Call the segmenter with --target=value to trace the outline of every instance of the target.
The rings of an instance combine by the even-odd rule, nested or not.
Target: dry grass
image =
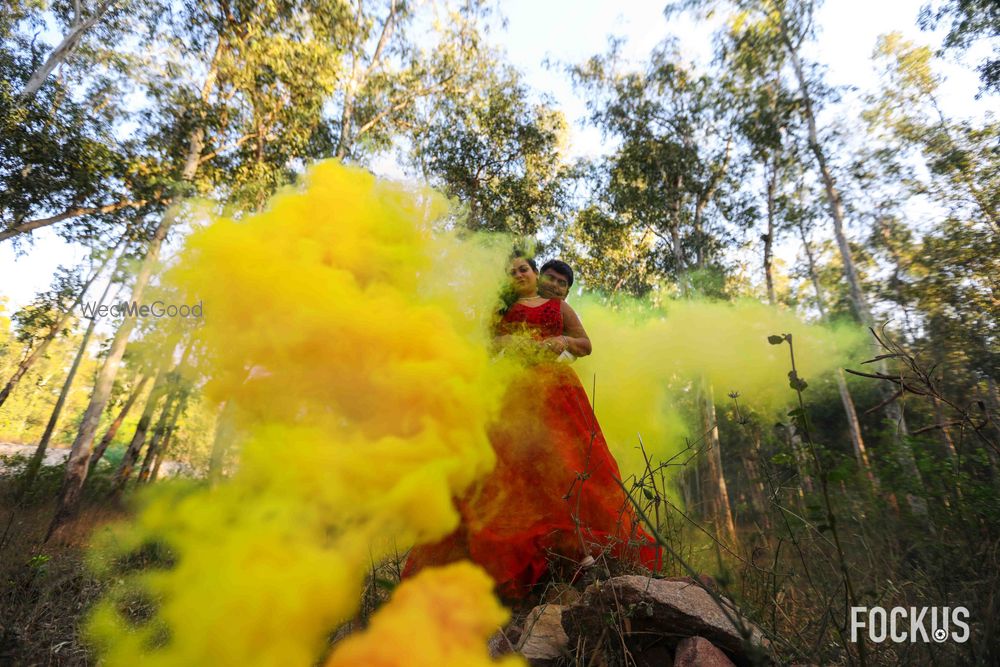
[[[77,520],[69,526],[58,543],[43,544],[44,535],[54,511],[54,500],[18,506],[12,500],[10,477],[0,479],[0,602],[0,665],[73,666],[95,664],[94,657],[79,632],[88,608],[102,595],[105,586],[85,570],[83,554],[93,529],[123,516],[122,510],[90,504],[84,506]]]

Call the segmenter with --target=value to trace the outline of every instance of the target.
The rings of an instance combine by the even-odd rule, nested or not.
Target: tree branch
[[[141,208],[150,203],[169,203],[170,199],[162,199],[148,200],[144,199],[135,201],[131,200],[121,201],[97,207],[76,207],[50,217],[36,219],[21,223],[0,232],[0,242],[18,235],[60,222],[64,220],[85,215],[109,213],[126,208]]]
[[[80,12],[79,3],[76,4],[76,15],[68,33],[40,67],[35,71],[18,96],[18,102],[23,103],[33,96],[56,67],[68,57],[84,34],[88,30],[103,16],[116,0],[104,0],[86,20],[80,22]]]

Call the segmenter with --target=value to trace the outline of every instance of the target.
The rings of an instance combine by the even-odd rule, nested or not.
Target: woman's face
[[[537,275],[525,259],[518,257],[513,260],[510,266],[509,271],[513,284],[514,289],[519,296],[531,296],[537,293]]]

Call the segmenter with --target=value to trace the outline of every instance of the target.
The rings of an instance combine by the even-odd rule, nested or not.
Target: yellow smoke
[[[848,364],[865,339],[859,327],[832,327],[805,323],[791,311],[752,301],[726,302],[675,299],[659,310],[637,302],[611,308],[592,298],[572,299],[593,342],[594,355],[580,359],[574,367],[594,399],[598,420],[624,475],[639,474],[645,464],[637,443],[640,437],[653,466],[679,454],[686,447],[686,438],[696,447],[703,433],[677,408],[692,396],[703,378],[712,387],[716,405],[726,404],[729,392],[737,392],[741,404],[779,417],[796,399],[788,384],[789,346],[768,344],[768,335],[792,333],[798,374],[811,383]],[[674,460],[683,463],[684,455]]]
[[[450,499],[492,468],[494,457],[483,427],[493,416],[503,384],[488,354],[487,304],[493,301],[504,272],[504,251],[487,243],[464,243],[434,227],[447,207],[439,195],[377,180],[366,172],[325,162],[312,169],[302,186],[274,197],[267,212],[240,220],[222,219],[192,235],[168,281],[181,293],[204,304],[204,325],[199,332],[209,398],[232,402],[242,438],[235,475],[217,486],[159,486],[145,495],[137,520],[108,534],[94,558],[123,582],[93,614],[89,630],[108,665],[308,665],[324,654],[329,633],[356,612],[369,563],[414,543],[433,541],[449,533],[459,521]],[[458,665],[486,662],[485,637],[503,616],[481,574],[461,568],[419,578],[398,589],[400,601],[389,606],[372,631],[422,629],[419,648],[386,638],[396,649],[395,660],[378,664],[414,664],[414,652],[455,656]],[[157,548],[170,555],[166,567],[148,562],[133,574],[126,565]],[[435,638],[456,631],[434,625],[466,618],[452,649]],[[423,616],[435,599],[457,604],[455,615]],[[350,650],[365,654],[365,643],[350,642]],[[346,664],[334,650],[332,664]]]
[[[404,664],[414,667],[437,667],[443,665],[474,667],[486,665],[518,665],[523,663],[511,656],[499,663],[492,662],[483,655],[484,641],[506,620],[507,614],[491,597],[492,581],[482,570],[467,563],[459,563],[448,567],[425,570],[411,581],[404,582],[397,590],[392,601],[375,615],[368,632],[344,640],[325,667],[351,667],[359,665],[377,667]]]
[[[439,224],[447,205],[437,194],[377,180],[365,172],[326,162],[313,168],[300,186],[276,196],[265,213],[240,219],[222,218],[193,234],[165,282],[186,300],[205,305],[197,358],[209,400],[229,402],[238,437],[235,474],[212,488],[196,483],[153,486],[143,494],[135,521],[108,531],[92,560],[120,583],[93,613],[88,629],[107,665],[307,665],[325,656],[329,634],[358,610],[364,578],[372,561],[448,534],[459,521],[451,500],[489,471],[495,459],[484,428],[495,416],[507,369],[489,358],[489,317],[503,278],[506,252],[500,239],[460,239]],[[799,323],[792,315],[756,304],[673,303],[665,313],[636,305],[625,311],[573,299],[594,342],[595,354],[575,367],[589,391],[596,373],[596,413],[626,475],[642,467],[635,445],[640,433],[654,462],[680,450],[688,429],[675,406],[694,380],[705,376],[719,396],[735,389],[756,406],[776,408],[789,400],[787,348],[767,345],[767,334],[793,332],[801,374],[809,380],[841,362],[849,337]],[[475,665],[488,663],[484,639],[505,619],[482,572],[467,565],[427,571],[400,586],[365,633],[335,645],[329,665]]]

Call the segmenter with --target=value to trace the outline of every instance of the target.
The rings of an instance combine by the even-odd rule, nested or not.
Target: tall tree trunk
[[[803,113],[807,122],[808,145],[815,158],[825,190],[836,241],[840,252],[852,307],[859,321],[869,327],[874,326],[874,320],[863,292],[845,230],[842,200],[819,139],[812,99],[797,48],[792,44],[783,15],[781,25],[781,34],[793,66],[803,103]],[[895,425],[893,436],[897,459],[913,490],[922,488],[923,483],[910,446],[906,439],[908,433],[905,419],[898,401],[892,400],[885,405],[886,418]],[[923,516],[927,514],[927,501],[913,493],[907,493],[908,503],[914,514]],[[887,398],[889,388],[884,386],[880,389]],[[880,366],[883,371],[886,367],[883,359]]]
[[[109,427],[102,438],[94,449],[89,466],[92,473],[95,468],[110,444],[113,440],[127,415],[144,388],[150,377],[149,375],[144,375],[135,385],[118,415]]]
[[[720,536],[724,533],[730,540],[730,544],[736,544],[736,531],[730,504],[728,491],[721,458],[721,447],[712,386],[703,378],[699,387],[699,409],[706,446],[704,458],[704,470],[705,478],[701,485],[706,498],[710,514]]]
[[[134,320],[126,317],[116,333],[108,355],[98,377],[90,403],[86,411],[66,464],[66,473],[59,496],[55,513],[46,535],[46,541],[75,514],[88,471],[92,445],[101,415],[110,395],[110,391],[130,335],[135,324]],[[141,303],[142,296],[158,258],[161,247],[169,229],[175,220],[175,214],[169,211],[161,220],[152,237],[145,257],[134,282],[131,300],[136,303]],[[193,129],[189,138],[188,153],[181,175],[181,181],[190,182],[197,172],[205,142],[205,128],[202,122]],[[220,37],[201,91],[201,100],[204,105],[208,103],[216,83],[219,59],[225,48]]]
[[[766,177],[767,187],[767,233],[761,236],[764,243],[764,251],[763,264],[768,301],[773,306],[776,302],[772,267],[773,253],[773,247],[775,236],[775,228],[777,176],[777,157],[775,157]]]
[[[835,377],[839,393],[848,423],[849,432],[856,460],[860,469],[867,478],[875,491],[878,491],[880,485],[879,480],[869,460],[861,430],[860,423],[852,396],[846,382],[846,378],[842,369],[838,368]],[[817,301],[817,305],[822,319],[826,319],[825,297],[817,275],[815,259],[803,225],[800,220],[798,227],[804,251],[806,255],[809,276],[813,286]]]
[[[167,453],[168,448],[171,443],[169,437],[163,447],[156,457],[149,479],[149,483],[155,482],[158,478],[161,467]]]
[[[55,68],[65,60],[73,51],[87,30],[93,27],[112,5],[115,0],[104,0],[94,11],[90,17],[84,18],[79,14],[79,3],[76,4],[77,11],[72,25],[67,33],[41,66],[34,73],[20,93],[18,101],[22,103],[35,95],[35,94]]]
[[[155,428],[150,447],[155,449],[156,445],[163,435],[164,429],[172,407],[180,395],[181,373],[194,346],[193,337],[186,345],[180,359],[169,373],[163,376],[162,393],[166,396],[159,419]],[[111,495],[119,495],[124,488],[133,470],[145,441],[146,432],[144,428],[141,438],[137,428],[136,436],[128,448],[116,474],[112,487]],[[140,424],[144,421],[147,430],[152,416],[150,405],[155,403],[152,392],[146,409],[143,414]],[[154,393],[156,388],[154,384]]]
[[[766,489],[758,463],[761,448],[759,433],[754,429],[752,436],[753,449],[745,453],[742,458],[744,468],[747,478],[751,501],[757,518],[765,529],[770,529],[770,523]]]
[[[106,405],[126,347],[135,323],[133,318],[125,317],[115,334],[107,357],[98,375],[89,405],[85,412],[67,460],[65,477],[58,498],[56,511],[46,536],[46,541],[75,513],[88,472],[92,445],[101,415]],[[162,218],[153,235],[145,258],[134,283],[131,295],[131,302],[141,303],[143,294],[159,255],[160,248],[173,219],[169,215]]]
[[[94,272],[81,289],[79,294],[72,303],[60,316],[56,323],[52,326],[43,339],[20,363],[12,376],[0,392],[0,406],[2,406],[18,383],[35,362],[42,356],[51,342],[65,327],[73,315],[74,310],[82,301],[87,291],[109,262],[122,242],[123,238],[115,248]]]
[[[52,435],[55,429],[76,374],[85,354],[96,325],[97,319],[96,309],[103,305],[110,291],[114,280],[109,280],[107,285],[96,305],[95,311],[89,323],[61,390],[55,406],[51,414],[42,437],[28,465],[23,481],[23,490],[26,491],[34,481],[35,476],[40,468]]]

